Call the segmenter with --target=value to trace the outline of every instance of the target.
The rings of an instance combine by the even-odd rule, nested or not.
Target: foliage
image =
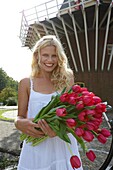
[[[4,105],[6,105],[9,97],[13,97],[14,99],[14,96],[16,101],[17,96],[17,92],[15,92],[15,90],[10,87],[7,87],[3,89],[0,94],[0,101],[3,102]]]
[[[4,88],[8,87],[12,87],[11,88],[15,89],[16,92],[18,88],[18,81],[13,80],[13,78],[8,76],[6,72],[1,68],[0,69],[0,93]]]
[[[0,102],[3,102],[3,104],[7,104],[8,101],[8,103],[10,102],[12,106],[12,104],[13,102],[15,106],[17,103],[17,96],[18,86],[18,82],[14,80],[13,79],[13,78],[8,76],[6,72],[1,68],[0,69]],[[12,97],[13,97],[13,99],[9,98]]]
[[[10,97],[6,100],[7,102],[7,106],[16,106],[17,104],[17,99],[14,97]]]

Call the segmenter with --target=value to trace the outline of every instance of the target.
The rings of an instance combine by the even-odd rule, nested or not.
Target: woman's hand
[[[44,133],[44,134],[50,136],[48,137],[52,137],[51,138],[56,136],[56,134],[51,128],[48,124],[44,119],[40,120],[39,119],[38,123],[37,123],[40,128]]]
[[[38,124],[32,122],[33,119],[30,119],[25,118],[21,119],[17,119],[15,122],[15,125],[17,129],[24,133],[28,135],[36,138],[41,137],[45,135],[45,133],[40,129]]]

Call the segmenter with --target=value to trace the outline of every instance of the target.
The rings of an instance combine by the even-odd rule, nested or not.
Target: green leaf
[[[72,86],[68,91],[68,93],[72,92]]]
[[[95,109],[96,106],[94,105],[90,106],[86,106],[85,108],[89,110]]]
[[[59,136],[59,138],[66,142],[71,143],[71,142],[67,134],[66,129],[66,125],[60,122],[59,127],[57,125],[55,126],[50,123],[49,125],[50,125],[52,129],[56,132],[57,136]]]
[[[87,150],[87,148],[83,139],[82,138],[77,136],[71,128],[66,128],[68,129],[68,133],[69,131],[76,139],[81,146],[81,147],[85,153]]]
[[[60,94],[61,95],[66,91],[66,87],[64,87],[64,88]]]

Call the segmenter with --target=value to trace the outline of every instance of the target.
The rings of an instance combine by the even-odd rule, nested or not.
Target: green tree
[[[7,85],[7,75],[5,71],[1,68],[0,69],[0,93]]]
[[[3,102],[4,105],[6,105],[8,100],[8,98],[12,97],[16,98],[14,99],[17,100],[17,92],[13,89],[11,87],[7,87],[3,89],[0,94],[0,102]]]
[[[18,81],[16,81],[11,77],[9,77],[5,71],[1,68],[0,69],[0,93],[4,88],[9,87],[10,87],[16,91],[18,90]]]

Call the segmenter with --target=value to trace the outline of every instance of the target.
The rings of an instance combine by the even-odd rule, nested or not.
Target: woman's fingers
[[[28,128],[26,134],[33,137],[41,137],[45,135],[43,131],[40,129],[38,124],[31,122],[31,123]]]
[[[44,119],[40,120],[38,122],[39,127],[41,128],[44,133],[50,137],[52,137],[56,136],[56,134],[51,128],[48,124]]]

